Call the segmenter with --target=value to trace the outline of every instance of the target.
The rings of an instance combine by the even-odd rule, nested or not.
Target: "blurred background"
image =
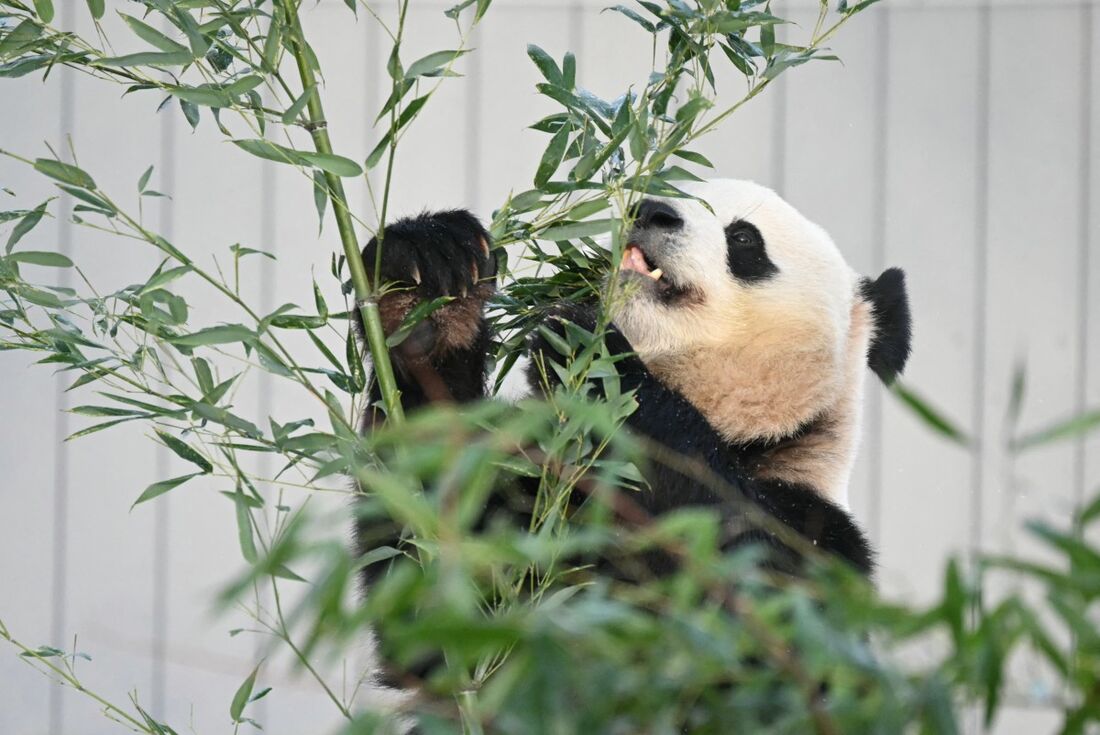
[[[904,381],[966,435],[965,445],[935,432],[876,384],[867,399],[864,442],[851,493],[854,512],[880,551],[879,585],[891,596],[918,603],[936,595],[945,557],[985,551],[1035,552],[1020,530],[1026,518],[1065,522],[1076,504],[1100,486],[1100,438],[1057,444],[1015,456],[1008,451],[1006,422],[1017,365],[1027,371],[1020,432],[1030,432],[1100,405],[1100,223],[1092,212],[1100,195],[1100,69],[1100,3],[1065,0],[886,0],[850,22],[831,45],[843,62],[819,62],[790,71],[698,147],[724,176],[752,179],[771,186],[832,234],[852,266],[869,275],[895,265],[907,270],[915,323],[914,352]],[[241,621],[213,613],[212,596],[241,568],[231,503],[199,484],[130,511],[131,502],[149,482],[171,475],[172,460],[139,431],[111,431],[64,443],[89,421],[62,411],[85,398],[63,392],[71,381],[17,353],[0,353],[0,619],[24,641],[87,651],[94,661],[77,663],[87,681],[120,701],[133,691],[150,711],[194,732],[228,732],[228,699],[255,662],[256,639],[228,634]],[[175,104],[156,113],[157,99],[55,68],[48,80],[21,78],[0,83],[0,146],[24,156],[46,155],[45,141],[62,151],[69,135],[80,163],[106,190],[125,196],[148,165],[156,165],[149,186],[172,197],[145,201],[145,221],[190,254],[215,253],[224,262],[233,243],[277,254],[248,262],[245,290],[269,310],[284,302],[310,303],[311,272],[321,281],[338,246],[331,220],[319,236],[309,181],[294,170],[258,160],[225,143],[206,110],[194,133]],[[601,10],[607,0],[496,0],[458,67],[464,78],[446,80],[399,149],[392,214],[412,214],[425,208],[470,207],[486,221],[511,190],[527,189],[547,139],[525,127],[550,111],[533,90],[539,78],[524,49],[535,42],[556,57],[575,51],[580,84],[609,99],[648,74],[650,47],[627,19]],[[336,151],[362,161],[381,135],[371,124],[386,96],[385,46],[379,27],[338,0],[321,0],[308,12],[307,29],[326,72],[326,103]],[[101,733],[113,729],[89,701],[51,686],[8,650],[0,650],[0,733]],[[153,254],[120,240],[56,220],[35,230],[31,243],[70,253],[97,286],[113,289],[147,276],[157,262]],[[311,680],[272,666],[257,716],[269,734],[326,732],[335,724],[334,710]],[[458,45],[456,27],[441,14],[452,0],[412,0],[406,59]],[[1002,733],[1044,733],[1059,721],[1023,666],[1014,701],[993,729]],[[261,378],[237,399],[257,415],[297,415],[293,397]],[[57,191],[31,170],[0,159],[0,185],[36,203]],[[63,0],[56,25],[94,33],[83,2]],[[817,3],[788,0],[772,7],[810,30]],[[740,78],[719,79],[720,101],[729,105],[745,92]],[[232,318],[189,298],[210,324]],[[351,187],[353,199],[374,219],[364,187]],[[393,2],[371,5],[391,17]]]

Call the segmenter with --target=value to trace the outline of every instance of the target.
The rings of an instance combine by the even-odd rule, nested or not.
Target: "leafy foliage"
[[[142,282],[104,289],[57,287],[36,268],[78,268],[67,256],[28,247],[56,198],[0,213],[8,233],[0,264],[0,348],[28,351],[73,377],[70,388],[88,401],[71,410],[92,420],[70,439],[137,421],[192,470],[134,493],[137,506],[201,476],[214,479],[233,508],[242,569],[222,591],[222,602],[240,604],[314,676],[352,732],[385,732],[389,724],[328,684],[311,662],[346,650],[374,627],[390,660],[428,673],[418,705],[427,732],[727,732],[734,719],[745,732],[956,732],[961,707],[979,703],[990,721],[1006,699],[1007,665],[1022,650],[1040,657],[1060,684],[1067,733],[1084,732],[1100,713],[1100,641],[1091,625],[1100,591],[1099,500],[1081,510],[1071,528],[1032,527],[1031,532],[1051,549],[1049,563],[992,558],[968,571],[949,565],[938,602],[915,610],[885,602],[848,570],[824,559],[799,584],[761,569],[753,549],[722,553],[717,518],[700,510],[647,518],[629,510],[646,448],[618,429],[634,407],[601,340],[606,314],[594,334],[575,327],[546,337],[569,359],[557,376],[563,387],[546,401],[431,409],[403,419],[386,354],[442,301],[423,305],[388,341],[381,332],[376,299],[392,285],[368,280],[357,250],[363,230],[384,240],[394,155],[406,131],[469,52],[464,39],[490,10],[491,0],[468,0],[444,11],[456,22],[458,43],[409,62],[403,55],[408,0],[385,19],[372,6],[348,0],[349,13],[363,9],[391,40],[389,93],[377,116],[378,144],[362,158],[337,154],[329,143],[318,55],[302,30],[296,1],[142,0],[119,19],[143,50],[118,56],[105,41],[105,5],[89,0],[87,10],[103,35],[91,40],[55,27],[51,0],[0,0],[0,77],[24,76],[63,65],[179,108],[190,125],[216,125],[239,152],[298,169],[311,180],[316,212],[333,214],[342,247],[330,269],[347,301],[333,310],[315,281],[313,308],[287,304],[265,314],[241,296],[240,279],[259,250],[232,244],[232,274],[209,269],[154,230],[74,162],[1,151],[12,165],[30,166],[74,199],[73,222],[142,242],[163,260]],[[530,188],[513,193],[494,214],[491,228],[503,273],[510,272],[505,246],[517,243],[541,276],[513,278],[494,305],[500,383],[551,304],[599,295],[607,311],[621,295],[607,275],[620,260],[631,204],[646,194],[685,196],[676,185],[711,165],[691,147],[790,68],[831,57],[823,46],[848,19],[874,2],[821,4],[819,18],[802,45],[778,40],[779,19],[765,0],[641,1],[608,9],[658,52],[655,67],[612,101],[584,89],[572,53],[558,60],[534,44],[527,53],[543,79],[537,88],[558,110],[531,126],[548,137]],[[362,488],[355,512],[409,528],[413,551],[381,546],[356,557],[344,544],[344,524],[301,504],[284,504],[283,488],[333,492],[350,475]],[[96,698],[108,716],[139,732],[174,733],[136,701],[117,706],[84,687],[72,664],[81,653],[23,645],[0,621],[0,635],[54,679]],[[233,400],[241,386],[262,372],[310,396],[317,414],[284,421],[248,414]],[[530,528],[478,523],[485,501],[516,475],[540,479],[538,510]],[[358,309],[389,420],[365,437],[358,430],[368,378],[349,324]],[[625,570],[639,554],[656,548],[681,558],[683,571],[661,578],[616,575],[571,561],[598,557]],[[369,225],[351,210],[340,181],[377,168],[385,173]],[[194,324],[186,288],[201,282],[235,315],[227,323]],[[249,703],[269,694],[258,664],[229,699],[233,727],[251,723]],[[1017,439],[1019,449],[1078,435],[1098,425],[1092,413]],[[966,435],[909,389],[899,397],[940,434],[964,444]],[[748,85],[739,101],[721,108],[715,66],[730,63]],[[397,560],[366,600],[353,593],[360,569]],[[1040,594],[992,596],[989,582],[1007,574]],[[935,646],[918,667],[903,654],[911,646]],[[151,168],[137,182],[138,201],[161,194],[149,189]],[[276,460],[266,476],[252,469],[259,454]],[[271,610],[255,592],[262,585],[277,603]],[[299,594],[293,606],[279,601],[289,587]]]

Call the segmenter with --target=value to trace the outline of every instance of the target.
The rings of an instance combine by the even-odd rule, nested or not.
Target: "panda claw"
[[[419,286],[422,281],[421,275],[418,266],[415,264],[413,264],[410,276],[414,283]]]

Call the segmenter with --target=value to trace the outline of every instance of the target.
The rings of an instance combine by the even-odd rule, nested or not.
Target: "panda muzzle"
[[[651,279],[657,281],[661,279],[663,272],[661,268],[653,268],[640,247],[630,242],[625,249],[621,265],[621,269],[634,271]]]

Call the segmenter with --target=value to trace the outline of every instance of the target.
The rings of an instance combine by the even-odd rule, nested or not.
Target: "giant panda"
[[[685,198],[645,197],[634,211],[621,267],[608,277],[620,279],[625,297],[613,309],[608,349],[626,356],[617,363],[622,389],[635,391],[637,409],[627,420],[628,429],[677,456],[690,458],[741,492],[743,502],[735,502],[682,468],[656,461],[641,469],[648,487],[634,500],[652,515],[687,506],[710,506],[738,531],[736,543],[750,537],[797,557],[769,528],[744,523],[745,500],[826,553],[837,555],[865,576],[873,573],[873,551],[848,509],[848,484],[858,444],[866,368],[888,384],[903,370],[910,351],[910,316],[903,272],[891,268],[874,279],[861,277],[847,264],[829,235],[770,189],[748,181],[719,179],[684,185]],[[438,400],[465,402],[485,397],[491,335],[484,309],[494,292],[496,273],[489,234],[469,211],[446,211],[401,220],[387,227],[381,262],[382,278],[406,286],[380,300],[384,328],[391,333],[418,303],[444,295],[456,298],[424,321],[391,355],[404,406],[410,410]],[[546,359],[562,360],[542,339],[534,338],[529,379],[534,391],[551,371],[537,368]],[[567,304],[555,310],[554,318],[594,328],[596,316],[591,306]],[[373,239],[362,251],[367,270],[374,268],[377,244]],[[365,527],[359,527],[364,552],[379,542]]]

